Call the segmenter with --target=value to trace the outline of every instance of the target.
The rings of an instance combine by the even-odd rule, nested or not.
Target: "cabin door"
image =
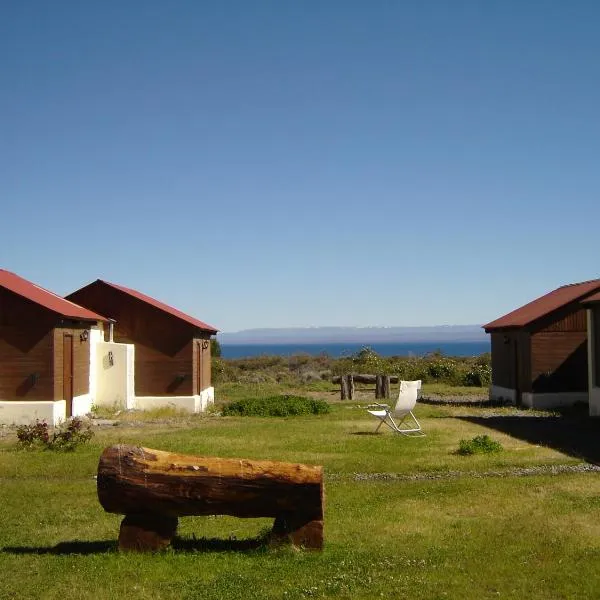
[[[71,418],[73,410],[73,336],[70,334],[65,334],[63,341],[63,396],[66,402],[66,416]]]

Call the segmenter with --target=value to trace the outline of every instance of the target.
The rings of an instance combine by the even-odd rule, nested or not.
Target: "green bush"
[[[475,437],[470,440],[461,439],[459,445],[458,454],[463,455],[483,454],[487,454],[499,452],[503,449],[501,443],[492,439],[487,435],[481,435]]]
[[[225,406],[222,411],[224,416],[259,416],[263,417],[270,416],[281,417],[316,414],[325,414],[330,411],[330,407],[325,401],[298,396],[284,395],[261,398],[247,398],[233,402]]]
[[[18,443],[21,447],[31,449],[36,447],[40,447],[55,450],[72,451],[79,445],[87,442],[93,437],[93,433],[89,424],[82,419],[77,417],[73,417],[61,423],[55,430],[51,437],[48,425],[45,421],[38,421],[29,425],[22,425],[17,428],[17,432]]]

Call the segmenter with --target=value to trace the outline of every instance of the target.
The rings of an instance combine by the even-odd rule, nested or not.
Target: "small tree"
[[[221,356],[222,352],[220,343],[219,343],[217,339],[212,339],[211,342],[211,357],[216,358],[222,357]]]

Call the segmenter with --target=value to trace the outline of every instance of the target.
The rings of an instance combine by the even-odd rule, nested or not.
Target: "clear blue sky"
[[[562,284],[600,277],[600,170],[600,1],[444,1],[330,0],[323,2],[156,0],[94,2],[25,0],[3,3],[0,12],[0,265],[63,295],[99,277],[139,289],[227,331],[256,327],[335,325],[419,325],[484,323]]]

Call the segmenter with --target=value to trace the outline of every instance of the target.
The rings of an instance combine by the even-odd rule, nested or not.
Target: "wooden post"
[[[347,376],[343,374],[340,378],[340,384],[341,400],[347,400],[349,397],[349,390],[348,386],[349,382]]]
[[[389,399],[390,397],[390,376],[388,375],[383,375],[382,378],[382,398]]]
[[[380,399],[384,397],[383,394],[383,376],[377,373],[376,378],[375,397],[376,399]]]
[[[283,540],[312,549],[321,549],[323,545],[323,516],[324,492],[322,467],[280,462],[191,456],[132,446],[116,445],[105,449],[99,461],[97,481],[98,497],[103,508],[108,512],[126,515],[122,523],[119,538],[119,549],[147,551],[158,550],[169,545],[177,527],[178,517],[192,515],[230,515],[240,517],[275,517],[272,538],[278,542]]]
[[[348,399],[352,400],[354,397],[355,387],[354,382],[354,378],[352,374],[342,375],[340,379],[341,391],[341,399],[344,400]]]

